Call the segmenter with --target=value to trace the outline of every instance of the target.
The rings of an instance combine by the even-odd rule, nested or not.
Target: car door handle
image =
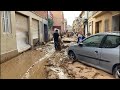
[[[94,51],[97,53],[98,53],[98,51]]]

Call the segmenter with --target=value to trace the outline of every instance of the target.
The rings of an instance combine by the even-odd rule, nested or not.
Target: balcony
[[[98,11],[93,13],[93,18],[96,18],[102,15],[108,11]]]

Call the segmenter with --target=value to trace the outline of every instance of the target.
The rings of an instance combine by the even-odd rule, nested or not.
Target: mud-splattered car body
[[[73,45],[68,48],[68,54],[71,59],[77,59],[82,62],[91,66],[93,66],[108,72],[115,75],[118,74],[120,77],[120,34],[119,32],[116,32],[112,33],[100,33],[96,34],[84,39],[81,43],[77,45]],[[116,68],[117,70],[117,71],[115,70]]]

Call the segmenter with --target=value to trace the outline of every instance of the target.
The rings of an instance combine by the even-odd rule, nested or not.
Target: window
[[[109,30],[109,20],[107,18],[104,23],[105,27],[105,32],[108,32]]]
[[[83,45],[89,47],[99,47],[104,36],[102,35],[95,35],[97,36],[93,36],[83,41]]]
[[[11,24],[10,15],[10,11],[3,11],[2,16],[2,20],[3,32],[11,32]]]
[[[118,36],[114,36],[110,35],[112,36],[107,36],[105,41],[103,45],[103,48],[113,48],[117,47],[120,43],[120,37]]]

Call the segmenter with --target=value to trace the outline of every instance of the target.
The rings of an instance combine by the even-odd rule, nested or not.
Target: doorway
[[[48,40],[48,31],[47,26],[48,25],[44,24],[44,41],[47,42]]]
[[[112,31],[120,31],[120,14],[113,16],[112,19]]]
[[[100,21],[96,22],[95,34],[96,33],[102,32],[101,31],[101,25],[102,21]]]

